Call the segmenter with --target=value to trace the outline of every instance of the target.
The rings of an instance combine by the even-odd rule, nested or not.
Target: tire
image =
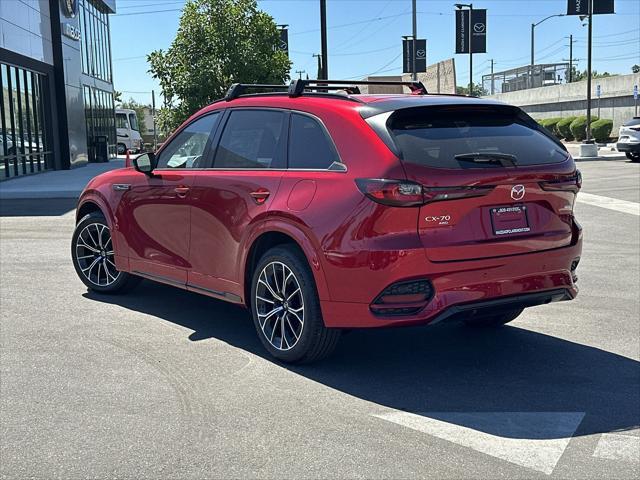
[[[117,146],[117,154],[120,155],[124,155],[126,152],[126,147],[124,144],[120,143],[118,143]]]
[[[626,152],[626,154],[627,158],[633,162],[640,162],[640,153],[636,152]]]
[[[322,317],[319,300],[312,273],[304,255],[295,248],[275,247],[264,254],[258,263],[252,277],[250,304],[253,320],[259,338],[268,352],[277,359],[289,363],[310,363],[326,357],[334,350],[341,334],[340,330],[326,328]]]
[[[522,313],[524,309],[513,310],[490,315],[474,316],[465,319],[464,321],[467,326],[476,327],[493,327],[493,328],[502,326],[514,320]]]
[[[109,249],[112,244],[109,227],[104,216],[98,212],[92,212],[81,219],[77,225],[72,236],[71,253],[75,270],[80,279],[90,290],[105,294],[123,293],[131,289],[140,282],[141,278],[119,271],[115,268],[113,248]]]

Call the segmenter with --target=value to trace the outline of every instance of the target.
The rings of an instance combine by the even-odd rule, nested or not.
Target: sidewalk
[[[124,167],[124,160],[118,159],[105,163],[89,163],[84,166],[68,170],[51,171],[43,173],[24,176],[0,182],[0,200],[19,199],[69,199],[78,198],[85,186],[93,177],[110,170]]]
[[[619,152],[615,149],[615,144],[599,145],[598,148],[598,157],[579,157],[579,151],[580,143],[565,143],[563,142],[567,149],[574,159],[576,161],[605,160],[626,160],[626,154]]]

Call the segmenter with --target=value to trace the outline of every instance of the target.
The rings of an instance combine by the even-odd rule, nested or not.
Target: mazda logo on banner
[[[585,16],[589,14],[589,0],[568,0],[567,15],[576,15]],[[593,0],[593,14],[610,14],[614,13],[614,0]]]
[[[281,28],[279,32],[280,34],[280,38],[278,46],[278,50],[285,52],[288,56],[288,29],[286,28]]]
[[[471,49],[472,53],[486,53],[486,32],[487,28],[486,17],[486,9],[474,9],[472,12],[471,23],[469,20],[469,10],[456,10],[456,53],[459,54],[469,53],[469,43],[471,43]]]
[[[426,63],[427,52],[426,47],[426,39],[416,39],[416,54],[415,56],[416,72],[425,72],[427,64]],[[412,39],[403,39],[403,73],[412,73],[413,41]]]

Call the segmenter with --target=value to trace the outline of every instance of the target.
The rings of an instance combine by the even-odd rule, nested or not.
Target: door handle
[[[258,205],[264,204],[267,199],[270,195],[270,193],[267,189],[261,188],[257,190],[250,193],[250,195]]]
[[[174,190],[178,197],[183,198],[187,195],[190,189],[189,187],[181,186],[177,187]]]

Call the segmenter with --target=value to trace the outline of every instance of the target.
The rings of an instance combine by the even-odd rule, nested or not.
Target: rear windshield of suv
[[[512,159],[516,166],[522,166],[557,163],[565,160],[568,154],[558,143],[535,125],[534,121],[516,109],[496,107],[481,108],[457,107],[421,107],[398,110],[389,118],[388,126],[404,162],[430,167],[455,169],[466,168],[501,167],[501,162],[472,162],[469,158],[479,157],[491,158],[492,153]]]

